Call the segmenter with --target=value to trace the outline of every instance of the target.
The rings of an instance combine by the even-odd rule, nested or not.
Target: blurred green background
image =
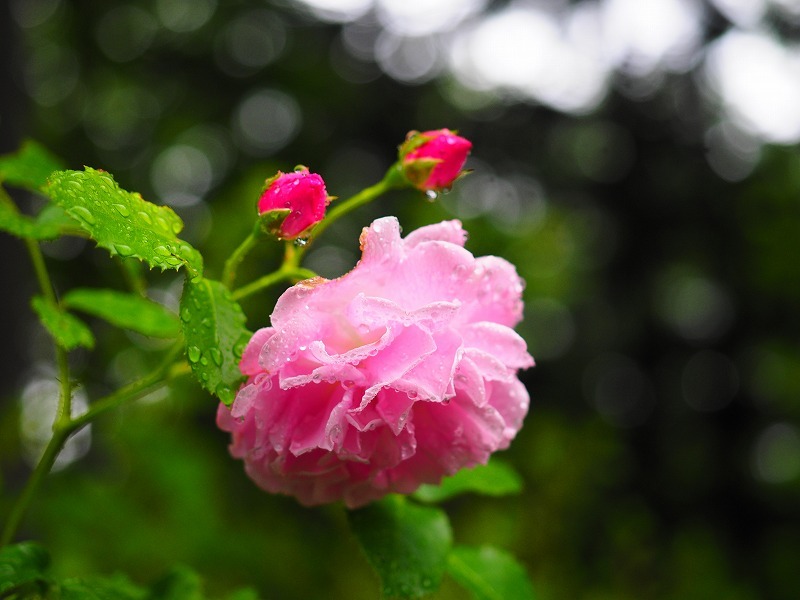
[[[380,178],[408,130],[452,127],[474,142],[470,176],[433,204],[411,192],[398,192],[360,210],[325,233],[308,255],[307,266],[328,277],[343,274],[358,260],[358,231],[378,215],[397,214],[406,231],[440,219],[460,218],[470,233],[469,250],[512,260],[527,283],[525,320],[519,327],[538,365],[522,375],[533,399],[526,425],[504,457],[526,478],[523,495],[502,499],[463,497],[447,503],[458,543],[495,544],[513,552],[526,565],[541,599],[793,599],[800,596],[800,158],[800,3],[790,0],[587,0],[583,1],[251,0],[13,0],[0,6],[0,153],[15,151],[24,137],[34,137],[65,159],[70,169],[90,165],[111,171],[123,187],[175,208],[187,224],[185,238],[202,249],[212,277],[250,226],[253,207],[264,178],[301,162],[324,176],[330,193],[343,198]],[[44,542],[60,575],[123,572],[146,584],[179,563],[200,571],[211,596],[250,584],[265,598],[375,598],[379,585],[348,531],[340,506],[305,510],[290,499],[261,493],[226,452],[227,437],[215,429],[213,400],[189,381],[103,418],[78,438],[35,502],[20,536]],[[0,509],[7,511],[48,428],[40,423],[55,379],[50,344],[27,304],[36,287],[22,243],[3,235],[0,244],[6,293],[0,297],[0,331],[4,332],[0,386]],[[164,346],[92,323],[101,343],[94,353],[74,353],[72,366],[92,399],[147,370]],[[124,277],[103,252],[72,238],[44,245],[58,289],[96,285],[125,288]],[[273,269],[281,259],[278,244],[257,249],[239,273],[242,282]],[[250,329],[266,325],[277,290],[245,301]],[[153,273],[153,297],[173,306],[180,292],[181,277]],[[439,598],[461,598],[457,586],[447,581]],[[22,205],[33,210],[38,200],[17,194]]]

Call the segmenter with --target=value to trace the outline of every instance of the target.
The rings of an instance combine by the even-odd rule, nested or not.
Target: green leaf
[[[260,600],[261,597],[255,588],[248,587],[235,590],[226,596],[226,600]]]
[[[79,319],[45,298],[40,296],[34,296],[31,301],[33,307],[43,325],[59,345],[67,351],[79,347],[94,348],[94,338],[88,326]]]
[[[403,496],[393,495],[380,501],[349,513],[350,523],[370,563],[380,576],[383,593],[386,597],[415,598],[435,591],[440,586],[452,540],[452,533],[446,514],[438,508],[420,506],[409,502]]]
[[[46,578],[44,573],[49,564],[49,556],[45,549],[37,544],[30,542],[26,542],[7,546],[0,548],[0,593],[4,598],[6,592],[23,586],[38,585],[46,585]]]
[[[486,465],[481,465],[468,469],[464,469],[452,476],[444,478],[440,485],[422,485],[413,496],[421,501],[431,503],[440,502],[460,494],[472,492],[495,497],[513,494],[520,492],[522,487],[522,480],[520,476],[510,465],[493,459]]]
[[[184,567],[176,567],[164,577],[153,585],[147,600],[203,600],[202,584],[200,576],[196,572]]]
[[[78,288],[70,291],[62,299],[63,306],[90,314],[103,319],[116,326],[134,331],[147,336],[167,338],[176,337],[180,332],[180,324],[177,316],[161,305],[141,296],[107,289]]]
[[[149,596],[145,590],[134,584],[125,575],[118,574],[110,576],[95,576],[65,579],[59,586],[61,600],[149,600]]]
[[[66,229],[77,229],[77,223],[71,218],[58,206],[48,205],[42,210],[36,218],[32,218],[19,212],[12,202],[5,196],[5,192],[0,188],[0,229],[18,237],[40,240],[50,240],[58,238]]]
[[[52,174],[44,190],[52,200],[65,209],[100,246],[110,251],[112,255],[137,258],[146,262],[153,268],[177,269],[184,264],[194,275],[202,273],[202,257],[196,249],[176,236],[183,229],[183,222],[169,207],[156,205],[146,201],[137,193],[128,192],[120,188],[110,174],[87,167],[85,171],[60,171]]]
[[[204,388],[216,396],[228,406],[234,401],[236,389],[243,378],[238,366],[244,346],[253,334],[245,328],[246,318],[239,305],[232,299],[228,290],[219,282],[200,277],[193,279],[187,278],[180,303],[180,313],[186,345],[186,353],[193,372]]]
[[[447,572],[460,584],[470,592],[474,600],[533,600],[535,597],[532,585],[524,569],[513,556],[506,552],[490,546],[485,546],[478,548],[460,546],[453,548],[448,558]]]
[[[63,169],[62,162],[42,146],[31,139],[23,143],[18,152],[6,155],[0,157],[0,181],[4,182],[33,191],[39,190],[45,183],[48,177],[52,172]]]

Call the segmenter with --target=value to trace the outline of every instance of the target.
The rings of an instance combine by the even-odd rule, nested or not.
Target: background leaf
[[[44,580],[44,573],[49,564],[49,555],[40,545],[30,542],[26,542],[8,546],[0,548],[0,595],[14,588]]]
[[[500,496],[518,493],[522,488],[522,480],[520,476],[510,465],[493,459],[487,465],[479,465],[473,468],[463,469],[454,475],[443,479],[440,485],[422,485],[414,495],[417,499],[426,502],[439,502],[460,494],[472,492],[490,496]]]
[[[176,567],[163,578],[151,586],[151,592],[148,598],[152,600],[201,600],[204,598],[201,579],[197,573],[185,567]]]
[[[119,574],[105,577],[100,576],[66,579],[58,586],[61,600],[144,600],[152,597],[144,589],[132,583],[126,576]]]
[[[0,181],[34,191],[39,190],[45,183],[49,175],[53,172],[63,169],[62,161],[36,142],[29,140],[23,143],[18,152],[0,157]]]
[[[460,546],[453,548],[448,558],[448,573],[465,588],[470,591],[474,600],[533,600],[535,597],[532,586],[524,569],[513,556],[506,552],[490,546],[478,548]]]
[[[32,306],[44,326],[60,346],[67,350],[71,350],[78,347],[94,348],[94,338],[88,326],[79,319],[43,297],[36,296],[31,299]]]
[[[177,316],[160,304],[138,295],[106,289],[76,288],[70,291],[62,298],[62,303],[65,307],[82,311],[103,319],[119,327],[135,331],[147,336],[167,338],[176,337],[180,332],[180,326]]]
[[[393,495],[359,510],[351,511],[349,517],[352,528],[367,556],[369,562],[379,574],[384,595],[388,597],[414,598],[420,597],[437,589],[440,585],[452,539],[450,524],[445,513],[437,508],[419,506],[408,501],[402,496]]]
[[[177,269],[184,264],[195,274],[202,272],[202,257],[191,245],[176,237],[183,227],[183,221],[168,206],[158,206],[146,201],[137,193],[128,192],[120,188],[110,174],[87,167],[85,171],[58,171],[51,176],[45,190],[52,200],[65,209],[96,242],[114,255],[137,258],[162,269]]]
[[[186,345],[186,353],[192,369],[202,386],[227,405],[233,402],[236,387],[243,378],[238,366],[243,348],[252,335],[245,327],[246,318],[239,305],[231,299],[229,291],[219,282],[200,277],[193,279],[187,278],[181,300],[180,314]]]
[[[49,205],[43,208],[39,215],[33,218],[27,215],[21,214],[16,207],[6,195],[4,190],[0,189],[0,229],[18,237],[40,240],[52,240],[57,238],[68,228],[78,229],[76,222],[65,213],[59,206]]]

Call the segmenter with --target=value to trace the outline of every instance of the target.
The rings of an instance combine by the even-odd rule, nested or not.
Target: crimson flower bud
[[[265,188],[258,201],[258,212],[262,215],[268,213],[275,218],[265,221],[270,232],[282,239],[292,240],[308,234],[310,229],[324,218],[327,206],[333,197],[328,197],[324,182],[320,175],[311,172],[305,167],[299,167],[293,172],[287,173],[279,172],[273,177],[267,180]]]
[[[435,192],[449,189],[453,183],[462,173],[462,169],[472,146],[471,142],[448,129],[442,129],[423,132],[411,131],[400,148],[400,158],[404,175],[418,190]]]

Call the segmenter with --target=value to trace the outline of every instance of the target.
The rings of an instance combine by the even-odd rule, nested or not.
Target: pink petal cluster
[[[361,233],[362,259],[352,271],[334,281],[317,278],[296,284],[279,298],[271,318],[272,326],[257,331],[244,351],[240,366],[247,378],[231,408],[219,405],[217,424],[232,435],[231,454],[244,460],[247,474],[266,491],[293,495],[306,506],[342,500],[351,508],[361,506],[390,492],[411,493],[424,483],[438,483],[442,477],[487,461],[491,453],[507,447],[521,427],[530,399],[516,372],[534,364],[523,339],[511,329],[521,318],[523,285],[511,263],[494,256],[476,258],[463,247],[467,235],[457,220],[420,228],[401,239],[398,221],[390,216],[375,221]]]
[[[400,148],[401,158],[405,174],[415,187],[424,191],[430,190],[439,191],[450,188],[462,170],[472,146],[471,142],[448,129],[421,132],[411,132],[406,141]]]
[[[267,185],[258,202],[258,210],[260,214],[277,209],[290,209],[290,213],[283,219],[275,233],[279,238],[292,240],[299,237],[324,218],[327,205],[330,201],[322,177],[303,167],[289,173],[278,172],[276,176],[267,181]]]

